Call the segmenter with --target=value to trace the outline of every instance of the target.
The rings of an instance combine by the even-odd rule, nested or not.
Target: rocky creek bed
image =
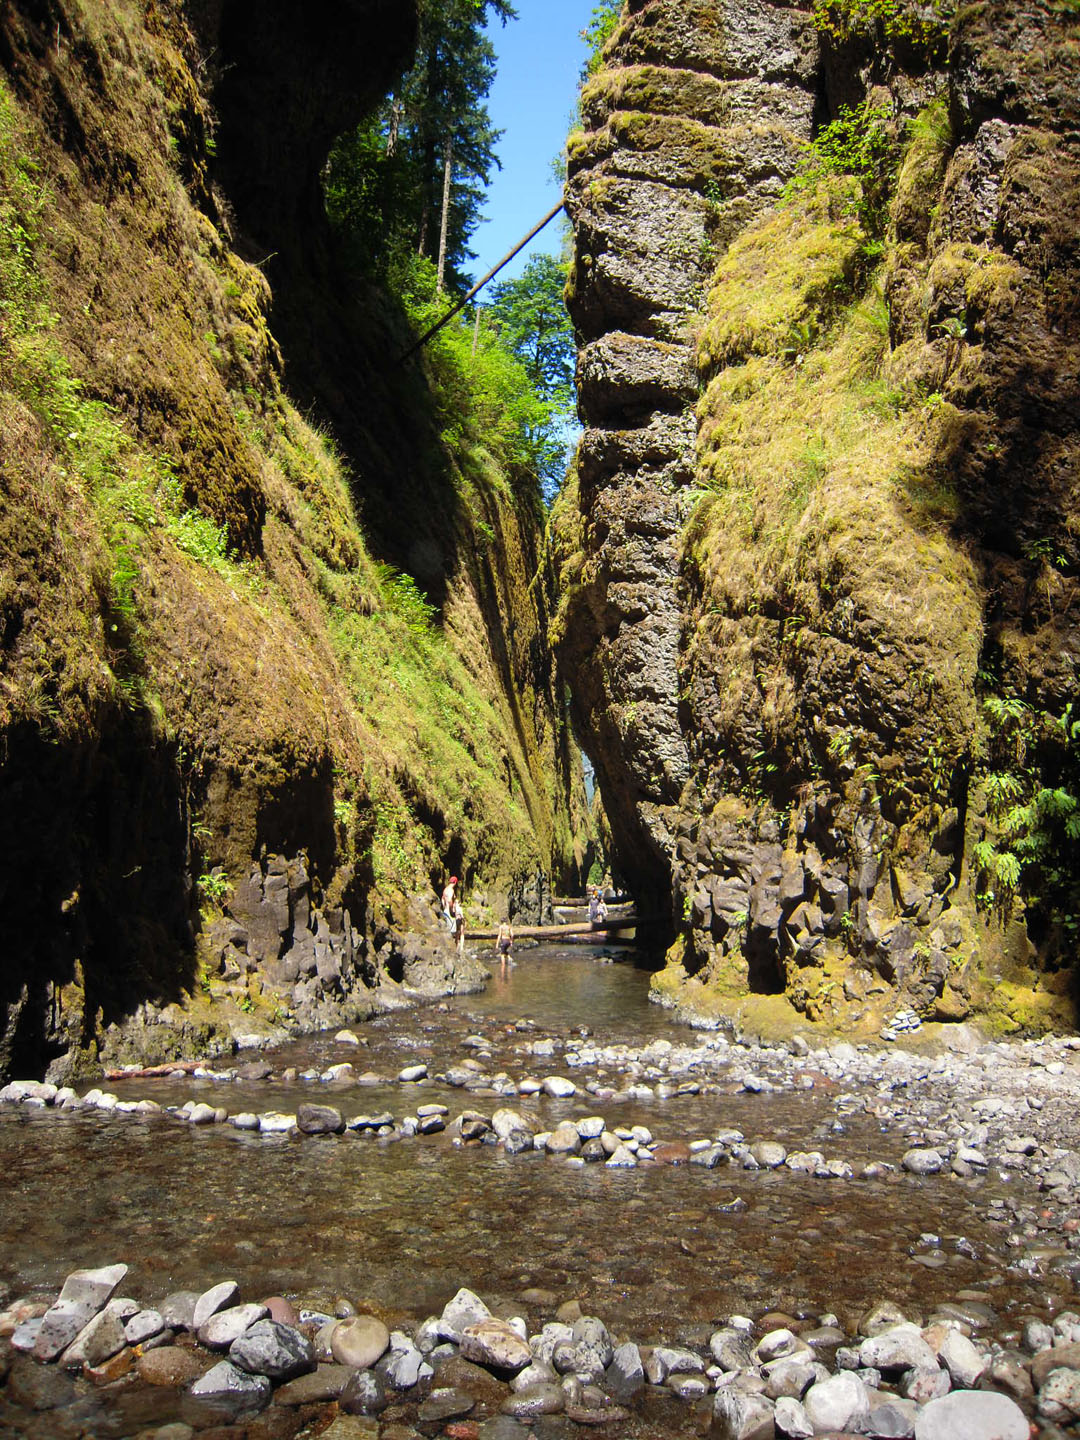
[[[1076,1434],[1080,1409],[1079,1040],[991,1044],[956,1026],[944,1033],[957,1048],[934,1054],[816,1042],[808,1035],[776,1047],[687,1032],[637,1008],[641,989],[627,966],[602,967],[575,955],[491,993],[190,1074],[118,1079],[80,1094],[19,1081],[0,1094],[0,1159],[9,1183],[0,1265],[0,1424],[20,1436],[109,1435],[179,1440],[196,1430],[233,1437],[450,1435],[459,1440],[572,1435],[595,1425],[625,1436],[672,1434],[974,1437]],[[508,1018],[559,975],[588,978],[590,1027],[575,1012]],[[624,1015],[597,1000],[596,984],[634,993]],[[344,1337],[363,1330],[378,1354],[347,1352]],[[91,1271],[60,1299],[56,1295],[73,1263]],[[50,1342],[49,1308],[67,1327]]]

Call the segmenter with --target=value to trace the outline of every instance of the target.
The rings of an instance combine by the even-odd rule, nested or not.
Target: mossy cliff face
[[[299,9],[286,5],[25,2],[0,16],[0,812],[0,897],[17,921],[0,982],[0,1072],[193,1052],[247,1031],[327,1023],[368,1012],[381,988],[453,989],[479,979],[451,954],[408,938],[431,923],[428,901],[447,867],[492,893],[537,865],[563,875],[574,860],[569,800],[575,775],[556,679],[542,647],[546,585],[534,585],[537,520],[471,434],[456,449],[443,444],[421,367],[408,375],[386,363],[409,338],[380,295],[344,296],[323,223],[317,176],[329,143],[407,64],[417,22],[412,6],[375,0]]]
[[[660,987],[666,999],[701,1009],[736,1006],[749,992],[782,994],[809,1018],[875,1029],[901,1006],[943,1021],[984,1013],[1004,1029],[1073,1023],[1069,993],[1076,948],[1077,646],[1078,283],[1077,18],[1064,6],[966,5],[952,23],[906,23],[906,10],[864,32],[856,6],[675,5],[629,5],[585,100],[586,133],[571,140],[571,191],[578,237],[574,306],[584,337],[581,400],[587,420],[577,519],[563,525],[570,653],[597,656],[578,694],[627,877],[670,897],[677,940]],[[700,219],[716,250],[680,273],[705,279],[701,313],[682,322],[689,348],[678,386],[643,392],[639,376],[608,363],[600,384],[593,354],[651,354],[675,334],[669,272],[672,221],[670,206]],[[863,107],[847,138],[881,144],[873,163],[806,165],[783,197],[804,140],[845,106]],[[769,99],[734,145],[724,131],[736,93],[755,83]],[[645,696],[664,724],[647,735],[634,726]],[[631,536],[644,534],[654,581],[633,561]],[[649,662],[634,661],[632,636],[651,633]],[[636,266],[639,306],[615,281]],[[706,126],[701,145],[687,163],[687,128]],[[637,614],[619,603],[631,585]]]

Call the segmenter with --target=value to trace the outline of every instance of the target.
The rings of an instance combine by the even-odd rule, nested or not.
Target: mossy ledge
[[[1080,930],[1080,682],[1078,676],[1077,335],[1063,315],[1078,294],[1076,84],[1080,22],[1069,6],[944,6],[935,32],[911,43],[903,0],[884,30],[837,25],[847,6],[695,5],[633,0],[591,77],[568,158],[577,250],[570,302],[585,336],[582,400],[588,421],[575,488],[556,517],[565,590],[555,641],[579,661],[575,698],[625,874],[666,913],[676,938],[655,997],[703,1019],[776,1002],[802,1020],[873,1036],[901,1009],[942,1025],[973,1018],[1008,1034],[1073,1025]],[[697,399],[687,433],[687,382],[646,389],[624,334],[675,336],[696,343]],[[702,275],[700,299],[671,282],[673,249],[684,274]],[[643,640],[663,615],[662,644]],[[769,123],[745,126],[748,104]]]
[[[444,441],[427,370],[386,367],[410,337],[383,295],[352,292],[336,269],[315,181],[327,145],[406,65],[416,29],[413,6],[364,0],[315,27],[273,4],[245,31],[210,6],[52,3],[8,6],[0,20],[0,463],[0,897],[19,924],[0,986],[0,1071],[66,1073],[121,1059],[154,1060],[230,1046],[238,1034],[269,1034],[361,1016],[386,998],[478,985],[484,974],[433,939],[427,899],[451,866],[480,903],[494,903],[518,873],[543,868],[565,882],[582,857],[578,775],[557,676],[542,646],[549,587],[537,571],[536,509],[466,421]],[[260,190],[259,106],[274,148],[275,184]],[[350,394],[321,356],[345,354]],[[255,32],[290,69],[270,75]]]

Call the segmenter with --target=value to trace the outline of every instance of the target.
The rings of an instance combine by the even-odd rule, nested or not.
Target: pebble
[[[338,1363],[361,1369],[365,1369],[375,1364],[388,1348],[390,1339],[389,1331],[385,1324],[375,1316],[365,1314],[352,1316],[336,1322],[329,1340],[333,1357]]]

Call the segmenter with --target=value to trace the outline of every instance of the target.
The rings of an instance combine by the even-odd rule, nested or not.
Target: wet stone
[[[423,1423],[441,1422],[467,1415],[473,1410],[475,1403],[471,1397],[463,1391],[455,1388],[434,1389],[419,1407],[419,1418]]]
[[[381,1376],[370,1370],[355,1370],[340,1393],[339,1403],[341,1408],[346,1414],[357,1415],[372,1415],[380,1413],[387,1408],[389,1402],[384,1381]]]
[[[529,1364],[532,1358],[532,1353],[528,1345],[512,1327],[504,1321],[490,1317],[464,1329],[459,1341],[462,1358],[501,1371],[517,1371]]]
[[[193,1350],[174,1346],[164,1346],[147,1352],[139,1356],[136,1362],[136,1369],[140,1377],[148,1384],[162,1387],[177,1388],[190,1384],[204,1373],[207,1368],[206,1360]]]
[[[69,1275],[56,1302],[45,1314],[35,1342],[34,1355],[39,1360],[53,1360],[70,1345],[85,1326],[108,1302],[127,1273],[128,1267],[122,1263],[113,1266],[77,1271]]]
[[[211,1349],[227,1349],[252,1325],[266,1317],[266,1307],[260,1304],[246,1303],[215,1313],[198,1329],[198,1337],[201,1343]]]
[[[518,1419],[527,1420],[540,1415],[548,1415],[561,1413],[565,1406],[565,1396],[562,1387],[556,1383],[540,1382],[525,1387],[511,1395],[503,1402],[502,1413]]]
[[[64,1371],[38,1364],[27,1357],[19,1356],[13,1361],[7,1384],[7,1395],[16,1404],[30,1411],[44,1411],[51,1410],[70,1404],[75,1397],[76,1391],[73,1381]]]
[[[915,1440],[986,1440],[990,1435],[996,1440],[1028,1440],[1030,1428],[1022,1410],[1010,1398],[989,1392],[959,1391],[931,1402],[919,1413],[915,1428]]]
[[[346,1384],[355,1372],[351,1367],[337,1364],[320,1364],[315,1370],[282,1384],[275,1392],[275,1404],[299,1406],[335,1400],[339,1397]]]
[[[260,1411],[270,1401],[272,1386],[267,1376],[249,1374],[226,1360],[215,1365],[191,1385],[188,1394],[195,1400],[209,1402],[215,1414],[237,1418],[243,1414]]]
[[[232,1305],[239,1295],[239,1288],[235,1281],[227,1280],[217,1284],[201,1294],[193,1308],[189,1328],[198,1331],[215,1314]],[[173,1324],[184,1323],[178,1319],[169,1319],[168,1323]],[[166,1301],[167,1308],[175,1297],[170,1297],[170,1301]]]
[[[342,1320],[335,1325],[330,1338],[330,1342],[333,1358],[340,1363],[360,1369],[366,1369],[375,1364],[388,1348],[390,1336],[387,1327],[377,1317],[369,1315],[355,1315]]]
[[[301,1133],[307,1135],[340,1134],[345,1130],[345,1121],[340,1111],[334,1107],[314,1104],[301,1104],[296,1111],[296,1124]]]
[[[266,1375],[273,1380],[289,1380],[315,1367],[314,1348],[311,1341],[297,1330],[267,1318],[254,1323],[231,1344],[229,1355],[230,1360],[241,1369],[250,1373]]]

